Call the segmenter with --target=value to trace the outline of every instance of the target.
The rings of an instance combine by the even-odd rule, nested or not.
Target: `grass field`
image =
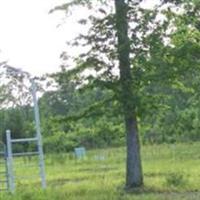
[[[159,145],[143,146],[142,150],[142,154],[144,178],[144,188],[134,191],[124,192],[125,162],[125,148],[117,148],[88,151],[87,156],[81,160],[76,160],[72,154],[46,155],[46,171],[48,188],[44,191],[40,189],[40,184],[39,179],[31,179],[28,181],[22,178],[28,176],[33,176],[39,172],[34,168],[22,168],[23,164],[36,164],[36,159],[29,160],[19,159],[15,161],[16,169],[16,183],[16,194],[0,193],[0,199],[5,200],[91,200],[155,200],[161,200],[186,199],[190,200],[195,199],[200,200],[200,142],[187,144]]]

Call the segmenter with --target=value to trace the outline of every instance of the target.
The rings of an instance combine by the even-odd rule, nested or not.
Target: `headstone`
[[[102,161],[106,159],[104,155],[95,155],[95,160]]]
[[[86,151],[85,147],[79,147],[74,149],[76,158],[81,159],[85,157],[86,155]]]

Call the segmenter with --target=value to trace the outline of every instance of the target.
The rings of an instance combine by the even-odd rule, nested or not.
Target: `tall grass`
[[[15,171],[16,177],[20,177],[16,181],[16,191],[13,195],[5,193],[0,193],[0,199],[5,200],[80,200],[120,200],[139,199],[144,200],[159,199],[200,199],[200,156],[199,152],[200,142],[188,144],[176,144],[170,145],[166,144],[146,146],[142,147],[142,153],[144,177],[144,188],[134,191],[128,193],[124,191],[125,163],[125,148],[113,148],[88,151],[85,159],[76,159],[72,153],[55,155],[46,155],[46,171],[48,188],[44,191],[40,189],[40,179],[33,176],[38,176],[39,172],[36,167],[32,168],[22,168],[24,164],[37,164],[37,158],[27,159],[27,160],[20,158],[15,161],[16,166]],[[28,180],[22,179],[27,176],[34,178]]]

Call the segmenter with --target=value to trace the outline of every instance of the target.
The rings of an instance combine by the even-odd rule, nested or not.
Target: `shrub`
[[[186,184],[186,180],[183,174],[182,173],[178,173],[172,172],[173,173],[169,173],[166,177],[166,184],[169,186],[173,186],[175,187],[182,186]]]

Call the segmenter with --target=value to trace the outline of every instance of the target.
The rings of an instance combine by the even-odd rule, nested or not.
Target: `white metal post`
[[[36,93],[36,86],[34,81],[33,79],[31,80],[32,84],[32,92],[34,107],[35,121],[36,131],[37,135],[36,136],[38,139],[38,145],[39,157],[40,173],[41,178],[42,188],[46,188],[46,180],[45,171],[44,156],[42,144],[42,139],[40,125],[40,119],[38,103]]]
[[[12,151],[11,136],[11,132],[10,130],[6,130],[6,135],[7,151],[7,157],[6,162],[7,160],[8,175],[9,191],[13,193],[15,189],[14,177],[13,170],[13,160]]]

